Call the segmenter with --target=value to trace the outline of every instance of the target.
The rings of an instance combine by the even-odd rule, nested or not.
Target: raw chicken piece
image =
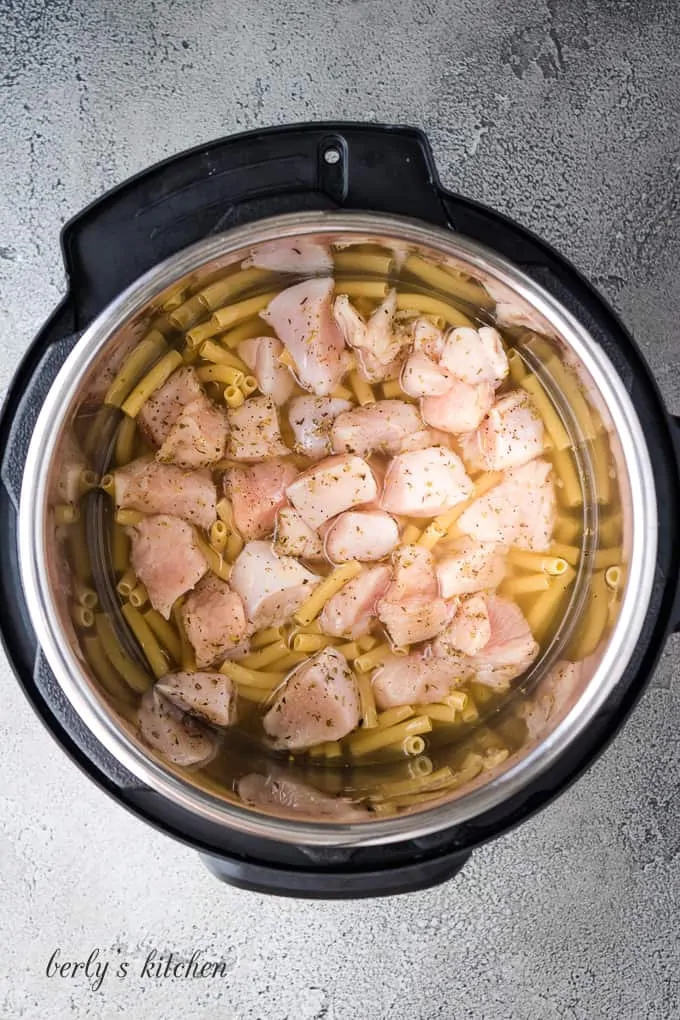
[[[376,613],[377,602],[383,596],[390,582],[391,570],[388,566],[381,565],[364,569],[361,574],[351,580],[327,602],[319,618],[322,631],[330,636],[347,637],[352,640],[368,633]]]
[[[460,458],[450,450],[438,446],[401,454],[395,457],[387,471],[381,503],[382,507],[389,512],[404,516],[429,517],[441,514],[470,497],[474,487],[466,473]]]
[[[229,435],[227,447],[228,456],[245,461],[257,461],[288,454],[290,452],[281,438],[277,409],[272,399],[266,396],[248,398],[241,407],[227,410]]]
[[[239,356],[255,376],[261,393],[271,397],[275,404],[280,406],[286,403],[294,389],[294,379],[289,369],[278,360],[283,350],[280,340],[274,337],[258,337],[243,341],[238,348]]]
[[[469,432],[477,428],[494,403],[494,393],[492,385],[486,381],[473,386],[454,378],[451,388],[443,395],[423,397],[420,403],[420,412],[423,419],[427,424],[437,429],[454,434]]]
[[[237,793],[244,803],[260,808],[276,808],[278,813],[314,818],[325,817],[332,818],[337,821],[353,821],[370,816],[366,809],[352,804],[346,799],[331,797],[308,785],[292,780],[281,770],[273,771],[267,775],[249,773],[237,782]]]
[[[326,274],[331,272],[333,268],[332,258],[328,247],[310,239],[302,238],[290,238],[259,244],[247,259],[242,262],[242,268],[254,267],[271,270],[275,272],[296,273],[307,276],[322,273]]]
[[[168,620],[173,604],[182,595],[193,588],[208,570],[208,565],[197,545],[194,531],[186,522],[177,517],[166,515],[158,515],[145,518],[127,530],[132,542],[131,561],[136,576],[146,587],[151,605]]]
[[[546,727],[549,720],[563,718],[575,703],[580,692],[583,672],[583,662],[575,663],[561,660],[542,678],[529,700],[523,701],[516,709],[517,715],[525,719],[530,740],[543,739],[546,734]]]
[[[178,672],[168,674],[157,681],[155,688],[166,698],[184,712],[196,715],[217,726],[228,726],[236,721],[236,692],[232,680],[218,672]]]
[[[174,463],[183,468],[198,468],[207,467],[215,463],[225,455],[228,428],[226,410],[218,407],[203,393],[199,398],[184,407],[174,422],[156,456],[157,460],[162,463]]]
[[[60,440],[54,458],[56,469],[50,484],[50,500],[51,504],[64,503],[78,503],[82,494],[81,487],[81,479],[82,473],[87,467],[85,458],[71,429],[67,429]]]
[[[425,354],[437,365],[444,349],[444,333],[427,318],[419,318],[414,320],[411,326],[413,338],[413,351]]]
[[[326,277],[304,281],[278,294],[260,315],[272,327],[289,352],[295,364],[295,374],[303,387],[321,396],[329,395],[337,386],[348,368],[348,360],[342,335],[331,313],[331,304],[334,282],[332,278]]]
[[[388,514],[382,511],[349,511],[337,516],[325,534],[325,553],[332,563],[341,563],[353,560],[366,562],[379,560],[391,553],[399,543],[399,529],[395,520]]]
[[[555,336],[554,331],[547,321],[543,319],[541,315],[511,289],[505,285],[491,279],[486,278],[481,281],[491,297],[496,301],[495,316],[497,322],[502,325],[510,327],[522,327],[526,329],[533,330],[545,336]]]
[[[330,433],[333,422],[338,415],[353,408],[349,401],[337,398],[301,396],[291,400],[288,411],[290,424],[295,436],[297,450],[313,458],[322,458],[331,452]]]
[[[264,730],[274,739],[277,747],[293,751],[305,749],[323,741],[342,739],[358,725],[360,718],[360,704],[356,682],[344,656],[335,649],[330,647],[322,650],[297,668],[286,680],[279,690],[272,706],[263,719]]]
[[[207,530],[216,519],[216,487],[208,470],[187,471],[174,465],[160,464],[151,456],[139,458],[114,472],[115,505],[150,514],[172,514]]]
[[[490,631],[490,639],[471,659],[478,682],[489,686],[503,688],[512,680],[524,672],[537,656],[539,648],[523,615],[517,604],[507,599],[492,595],[486,597],[486,601]]]
[[[234,563],[230,577],[230,586],[242,597],[248,618],[256,629],[285,622],[300,606],[319,582],[320,578],[306,569],[294,558],[283,556],[277,556],[269,542],[255,541],[246,544]]]
[[[317,529],[326,521],[348,509],[375,499],[377,492],[376,482],[369,466],[359,456],[341,455],[327,458],[302,473],[286,490],[288,499],[310,527]]]
[[[451,440],[450,435],[431,428],[423,428],[408,436],[402,441],[399,452],[402,453],[411,451],[424,449],[434,446],[441,446],[449,448]]]
[[[238,594],[223,580],[210,574],[203,579],[193,592],[188,596],[181,610],[182,621],[189,641],[194,648],[198,669],[209,666],[225,657],[227,652],[239,646],[247,635],[248,629],[243,602]]]
[[[273,532],[276,519],[277,511],[287,503],[286,489],[298,475],[297,469],[290,463],[277,459],[273,459],[251,466],[228,469],[224,477],[225,492],[231,501],[234,515],[234,522],[239,533],[247,540],[263,537]]]
[[[449,331],[446,335],[440,361],[441,367],[461,381],[471,386],[487,383],[496,388],[508,374],[508,364],[500,335],[496,330],[490,327],[483,327],[479,330],[467,327],[458,327]]]
[[[458,521],[459,529],[480,542],[494,542],[535,551],[546,551],[549,547],[555,519],[555,501],[554,488],[549,478],[551,466],[547,461],[539,459],[507,472],[501,482],[471,504],[463,513]]]
[[[386,399],[342,413],[334,421],[331,432],[332,446],[335,453],[352,453],[364,457],[374,450],[392,454],[397,453],[405,438],[421,429],[421,422],[417,411],[412,405],[397,399]]]
[[[400,379],[401,388],[409,395],[415,397],[440,396],[450,390],[454,381],[453,377],[424,352],[415,350],[407,359],[403,367]]]
[[[482,596],[472,595],[461,602],[452,621],[448,626],[443,637],[448,646],[467,655],[473,656],[483,648],[491,639],[491,628],[486,600]]]
[[[317,533],[308,526],[298,512],[291,508],[287,507],[280,510],[277,515],[274,546],[278,555],[297,556],[308,559],[320,559],[323,555],[323,544]]]
[[[503,579],[505,572],[505,550],[494,543],[480,543],[466,536],[456,542],[454,549],[437,563],[436,570],[441,596],[446,599],[461,595],[472,594],[481,590],[495,588]]]
[[[478,429],[476,446],[473,439],[468,440],[475,452],[474,461],[487,471],[499,471],[518,467],[541,455],[544,448],[544,425],[528,394],[521,391],[514,391],[499,399],[492,408]]]
[[[450,663],[442,659],[427,659],[420,655],[412,654],[406,657],[389,656],[373,675],[373,690],[377,707],[382,710],[403,705],[426,704],[439,701],[462,681]]]
[[[353,306],[346,294],[341,294],[336,298],[333,308],[333,313],[347,344],[357,350],[362,372],[369,382],[380,381],[393,374],[394,368],[403,346],[410,341],[407,331],[396,328],[393,321],[397,305],[396,290],[391,290],[385,299],[366,322]]]
[[[435,637],[447,624],[455,611],[455,604],[449,604],[439,597],[433,556],[431,552],[419,546],[409,546],[398,550],[394,558],[394,578],[377,607],[377,615],[385,627],[393,644],[400,647]]]
[[[167,437],[172,427],[186,406],[205,396],[193,367],[181,367],[171,374],[167,381],[145,401],[137,416],[137,422],[142,432],[154,446],[161,446]]]
[[[183,767],[205,764],[213,757],[217,749],[217,741],[214,735],[199,722],[187,715],[163,697],[155,686],[144,694],[139,705],[137,719],[140,733],[144,741],[153,749],[159,752],[171,763]]]

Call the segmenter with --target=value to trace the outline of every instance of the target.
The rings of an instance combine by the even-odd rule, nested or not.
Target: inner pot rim
[[[369,213],[309,212],[269,218],[205,239],[165,260],[138,279],[104,309],[83,334],[59,372],[40,411],[27,456],[20,501],[18,540],[20,572],[33,627],[49,664],[68,701],[95,738],[140,781],[189,812],[242,833],[282,842],[315,846],[368,846],[421,837],[462,823],[499,805],[536,780],[576,740],[610,696],[633,654],[652,591],[657,548],[657,502],[651,463],[639,419],[615,367],[585,328],[546,291],[514,265],[477,242],[450,231],[405,218]],[[116,724],[103,699],[95,695],[77,659],[64,639],[46,572],[46,502],[49,467],[66,418],[83,375],[112,335],[167,287],[211,260],[263,242],[318,233],[373,234],[388,240],[420,245],[442,255],[463,259],[474,270],[489,275],[532,305],[578,356],[606,402],[628,468],[635,521],[626,589],[615,629],[597,669],[580,698],[551,734],[502,774],[449,802],[409,814],[368,822],[337,824],[280,818],[227,802],[176,777],[147,755]]]

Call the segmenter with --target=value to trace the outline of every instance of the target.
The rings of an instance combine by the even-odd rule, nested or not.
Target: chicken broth
[[[336,247],[302,241],[262,246],[239,266],[167,297],[146,334],[104,365],[75,422],[76,436],[56,486],[55,517],[71,569],[72,617],[83,652],[105,692],[145,744],[173,766],[200,772],[204,784],[253,804],[350,818],[407,809],[501,765],[527,738],[526,695],[548,651],[558,646],[564,671],[593,653],[612,622],[623,579],[621,515],[607,434],[554,343],[502,309],[480,283],[414,255],[375,244]],[[107,539],[103,560],[92,538],[102,521]],[[582,609],[576,628],[567,609],[577,599]]]

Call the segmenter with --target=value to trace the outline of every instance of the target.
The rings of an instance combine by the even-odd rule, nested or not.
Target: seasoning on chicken
[[[423,353],[438,365],[444,346],[445,333],[426,317],[419,317],[412,321],[411,328],[414,352]]]
[[[247,635],[248,627],[243,603],[239,595],[223,580],[210,574],[203,579],[185,601],[181,611],[182,619],[188,640],[194,648],[197,667],[201,669],[221,660],[227,653],[240,645]]]
[[[333,313],[347,344],[357,351],[363,375],[371,382],[381,381],[393,374],[403,346],[409,342],[408,332],[395,326],[394,319],[397,306],[396,290],[391,290],[383,302],[372,314],[367,323],[354,307],[346,294],[340,294],[334,302]]]
[[[295,374],[302,386],[320,396],[327,396],[337,387],[348,368],[348,359],[342,335],[332,315],[331,306],[334,283],[333,278],[325,277],[304,281],[279,293],[260,315],[274,330],[290,354],[295,364]]]
[[[270,542],[253,541],[246,544],[234,563],[230,577],[230,585],[243,600],[248,618],[256,629],[286,622],[300,606],[319,582],[320,578],[306,569],[293,557],[277,556]]]
[[[477,682],[502,689],[530,666],[538,654],[539,646],[535,640],[519,606],[508,599],[493,595],[487,595],[486,601],[490,631],[489,641],[472,657]]]
[[[146,587],[151,605],[168,620],[175,600],[194,587],[208,570],[208,565],[197,545],[193,528],[180,518],[167,515],[157,515],[144,518],[137,524],[127,529],[132,544],[131,561],[136,576]]]
[[[377,606],[377,615],[385,627],[393,644],[397,646],[406,646],[435,637],[447,624],[455,611],[455,604],[447,603],[439,596],[433,554],[422,547],[410,546],[398,550],[394,558],[394,578]]]
[[[231,468],[225,473],[224,480],[225,492],[231,501],[236,528],[245,540],[265,537],[273,532],[276,520],[277,511],[287,503],[286,489],[293,481],[298,473],[295,467],[288,462],[278,459],[273,459],[252,466]]]
[[[279,510],[276,520],[274,547],[278,554],[288,556],[299,556],[305,559],[320,559],[323,555],[323,544],[318,534],[309,527],[297,511],[288,506]]]
[[[333,520],[325,534],[325,553],[332,563],[341,563],[353,560],[367,562],[379,560],[391,553],[399,543],[399,529],[397,523],[389,514],[379,511],[349,511],[341,514]]]
[[[496,389],[507,375],[509,367],[500,335],[493,327],[483,327],[478,330],[467,327],[458,327],[448,331],[445,338],[439,365],[454,377],[471,386],[476,386],[481,383],[487,383]]]
[[[501,471],[521,466],[542,454],[544,447],[544,425],[528,394],[521,391],[515,391],[499,398],[473,436],[465,437],[467,441],[463,445],[463,456],[472,460],[471,467],[492,471]]]
[[[354,639],[367,634],[370,629],[377,612],[377,603],[384,594],[390,582],[392,572],[390,567],[384,564],[364,569],[361,573],[346,584],[327,602],[319,618],[322,631],[330,636]]]
[[[447,627],[443,636],[448,646],[467,655],[473,656],[483,648],[489,641],[491,637],[491,628],[486,599],[479,595],[472,595],[462,600],[452,620]]]
[[[178,368],[160,388],[153,393],[143,404],[136,419],[141,431],[155,447],[159,447],[164,443],[171,429],[186,406],[205,396],[195,372],[191,366]]]
[[[297,273],[301,275],[326,274],[333,270],[332,258],[328,247],[310,239],[300,237],[283,239],[259,244],[242,263],[243,268],[253,267],[286,273]]]
[[[449,391],[453,387],[454,379],[442,366],[438,364],[423,351],[414,350],[409,356],[404,364],[400,378],[401,388],[409,395],[415,397],[441,396]]]
[[[292,780],[281,770],[272,770],[267,776],[251,772],[237,781],[236,788],[237,792],[243,803],[260,808],[275,808],[277,814],[289,814],[314,818],[325,817],[340,821],[351,821],[368,817],[367,809],[354,805],[344,798],[328,796],[311,786]]]
[[[503,547],[491,542],[478,542],[467,536],[457,540],[455,544],[437,564],[436,572],[442,597],[446,599],[462,595],[470,594],[487,589],[495,588],[503,579],[505,572],[505,551]]]
[[[383,509],[402,516],[429,517],[443,513],[470,497],[474,488],[458,456],[450,450],[438,446],[400,454],[394,458],[387,471],[381,502]]]
[[[410,404],[397,399],[386,399],[339,414],[332,426],[331,437],[333,450],[337,453],[353,453],[363,458],[373,451],[393,454],[399,452],[402,443],[410,435],[420,430],[422,426],[417,410]]]
[[[462,514],[457,523],[461,531],[481,542],[493,542],[509,545],[513,544],[532,551],[546,551],[549,547],[555,519],[555,498],[553,485],[549,478],[552,466],[544,460],[538,459],[506,472],[505,477],[494,487],[473,502]]]
[[[289,421],[295,437],[295,446],[296,450],[312,458],[321,458],[331,453],[330,431],[334,421],[338,415],[351,409],[352,405],[349,401],[337,398],[327,397],[299,396],[291,400],[288,411]]]
[[[155,456],[160,463],[174,463],[183,468],[196,468],[207,467],[219,461],[225,454],[228,428],[226,410],[218,407],[202,393],[199,398],[184,407],[170,429],[162,445]]]
[[[458,685],[460,681],[451,665],[443,659],[427,658],[419,654],[411,654],[405,657],[389,656],[373,675],[373,691],[377,707],[382,710],[403,705],[426,704],[439,701]]]
[[[349,455],[340,455],[327,458],[302,473],[286,490],[288,499],[310,527],[317,529],[328,520],[344,511],[375,499],[377,492],[376,482],[369,466],[360,457]]]
[[[269,396],[249,397],[240,407],[227,410],[229,433],[227,448],[227,455],[237,460],[248,461],[258,461],[280,456],[284,456],[290,452],[281,438],[279,421],[276,405]]]
[[[494,391],[492,385],[485,381],[473,386],[454,378],[451,386],[443,395],[422,397],[420,404],[420,412],[423,419],[428,425],[445,432],[456,434],[469,432],[477,428],[494,403]]]
[[[155,688],[167,699],[183,711],[197,716],[215,725],[225,727],[234,723],[236,719],[237,700],[235,687],[231,679],[218,672],[198,672],[180,672],[168,674],[157,681]]]
[[[323,741],[341,739],[357,727],[360,719],[360,704],[356,682],[344,656],[335,649],[330,647],[322,650],[297,668],[277,691],[275,701],[263,719],[264,730],[275,740],[275,746],[292,751],[305,749]]]
[[[431,428],[422,428],[417,431],[404,438],[401,444],[399,452],[402,453],[416,450],[420,450],[435,446],[442,446],[449,449],[452,441],[451,435]]]
[[[159,752],[171,763],[181,767],[204,765],[215,756],[217,748],[217,741],[215,735],[198,721],[182,711],[164,697],[155,686],[143,695],[138,709],[137,720],[141,737],[149,747]]]
[[[208,470],[184,470],[175,465],[159,464],[152,455],[136,459],[114,472],[115,505],[150,514],[168,514],[176,516],[207,530],[216,519],[216,487]]]
[[[287,367],[278,361],[283,349],[281,341],[274,337],[258,337],[243,341],[238,348],[239,356],[254,375],[261,393],[271,398],[278,407],[285,404],[292,394],[295,384],[293,376]]]

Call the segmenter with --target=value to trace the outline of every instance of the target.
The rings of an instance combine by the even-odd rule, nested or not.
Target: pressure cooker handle
[[[389,896],[418,891],[438,885],[455,877],[470,857],[470,853],[456,852],[392,867],[386,865],[385,869],[364,871],[321,869],[314,871],[267,865],[252,860],[201,853],[201,858],[212,874],[228,884],[250,891],[266,894],[309,899],[351,899]]]
[[[671,428],[676,455],[677,481],[678,488],[680,489],[680,416],[671,416]],[[672,628],[674,633],[680,633],[680,573],[676,581],[677,588],[672,618]]]

